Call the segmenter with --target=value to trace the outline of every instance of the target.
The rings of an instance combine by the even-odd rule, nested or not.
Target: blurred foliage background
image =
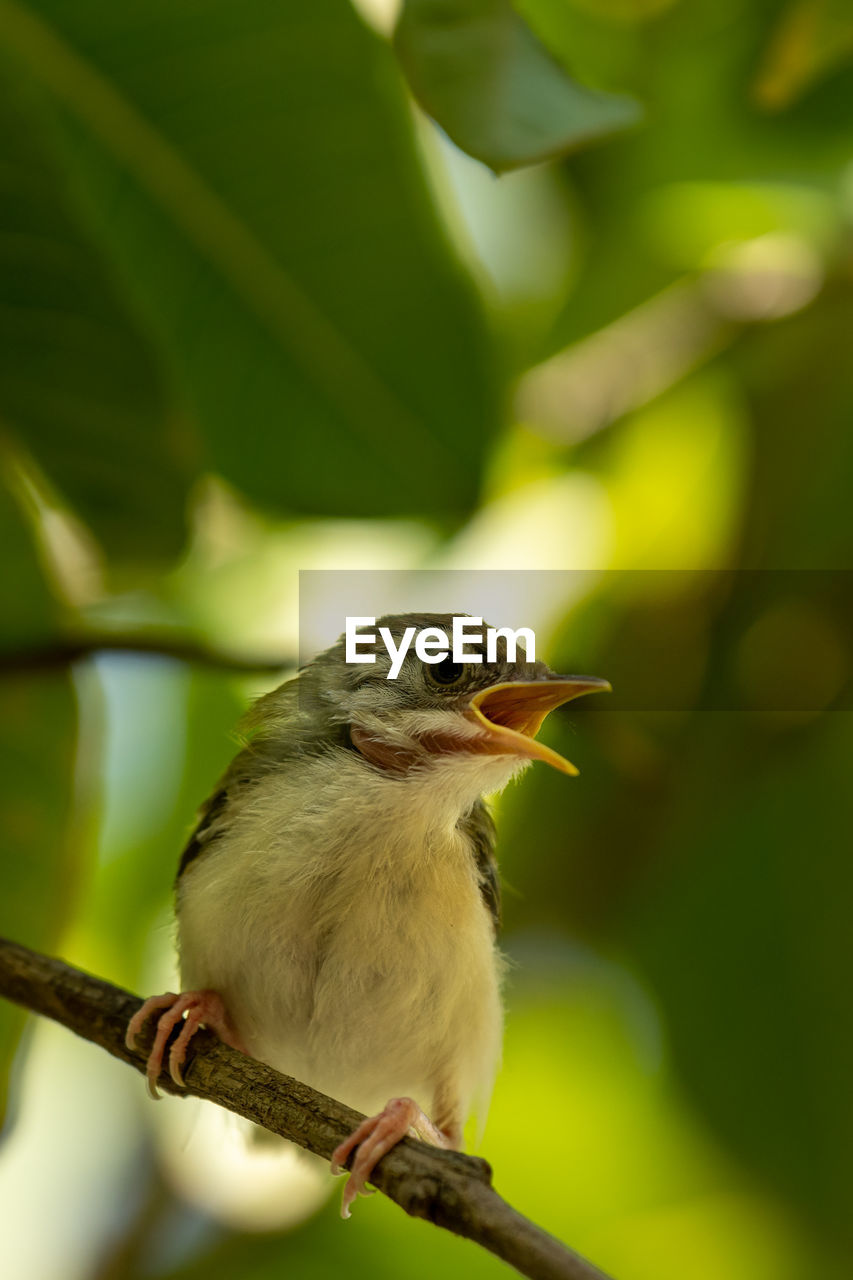
[[[607,675],[617,692],[550,730],[583,771],[577,784],[535,769],[499,806],[510,975],[505,1059],[482,1146],[509,1201],[624,1280],[834,1280],[853,1269],[853,1039],[851,1035],[851,563],[853,559],[853,14],[843,0],[411,0],[404,5],[339,1],[0,0],[0,526],[2,541],[0,931],[143,991],[161,986],[171,966],[170,883],[193,812],[232,752],[231,728],[249,698],[281,679],[296,652],[298,569],[580,569],[582,586],[548,602],[548,629],[536,635],[552,666]],[[499,1262],[374,1198],[343,1228],[323,1183],[307,1190],[255,1174],[222,1134],[207,1149],[202,1115],[176,1140],[190,1103],[147,1104],[138,1077],[55,1028],[1,1006],[0,1067],[7,1104],[0,1173],[4,1253],[17,1276],[42,1280],[356,1275],[498,1276]],[[186,640],[216,654],[280,666],[277,675],[241,674],[168,654]],[[140,636],[164,654],[122,653]]]

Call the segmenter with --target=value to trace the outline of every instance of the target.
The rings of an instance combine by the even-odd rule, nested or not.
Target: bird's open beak
[[[512,754],[543,761],[568,775],[577,775],[579,771],[574,765],[548,746],[536,740],[535,736],[548,713],[561,704],[588,693],[611,690],[609,682],[601,678],[584,676],[562,676],[540,681],[516,681],[497,684],[479,692],[472,699],[465,713],[483,731],[479,739],[467,745],[467,749],[486,754]]]

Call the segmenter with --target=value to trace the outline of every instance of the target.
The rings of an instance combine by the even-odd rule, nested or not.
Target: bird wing
[[[190,864],[203,854],[209,845],[219,837],[227,827],[227,823],[224,819],[228,808],[228,788],[221,784],[204,803],[198,813],[196,825],[181,854],[176,879],[176,883]]]
[[[481,798],[459,823],[460,829],[470,840],[477,869],[482,897],[491,915],[496,934],[501,925],[501,892],[499,871],[495,855],[496,831],[494,821],[485,803]]]
[[[272,765],[263,757],[257,756],[253,749],[247,746],[234,758],[210,795],[198,811],[195,826],[181,854],[175,884],[179,882],[186,868],[207,851],[214,842],[228,831],[236,811],[254,785]]]
[[[296,697],[296,681],[289,681],[256,701],[243,717],[238,728],[238,737],[244,744],[243,749],[233,759],[211,794],[198,811],[195,826],[181,854],[175,884],[179,882],[186,868],[205,852],[213,842],[229,829],[229,808],[232,813],[255,783],[271,770],[279,766],[291,752],[280,735],[290,722]],[[298,753],[298,743],[293,752]]]

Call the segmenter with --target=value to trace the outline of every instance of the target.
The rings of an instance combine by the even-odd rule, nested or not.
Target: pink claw
[[[156,1036],[147,1061],[146,1070],[148,1090],[152,1098],[158,1099],[157,1081],[161,1073],[166,1045],[174,1029],[183,1019],[184,1025],[169,1051],[169,1072],[175,1083],[183,1088],[184,1082],[181,1069],[185,1061],[189,1043],[199,1026],[203,1025],[214,1031],[223,1042],[242,1052],[247,1052],[231,1023],[221,997],[211,989],[177,994],[171,992],[148,998],[130,1020],[124,1041],[129,1049],[134,1050],[137,1037],[151,1015],[159,1012]]]
[[[390,1100],[380,1114],[366,1119],[337,1147],[332,1156],[331,1169],[334,1176],[344,1172],[343,1166],[354,1149],[358,1148],[349,1178],[343,1192],[341,1214],[344,1219],[351,1217],[351,1206],[357,1196],[373,1194],[373,1189],[367,1187],[366,1183],[379,1161],[406,1135],[420,1137],[438,1146],[448,1147],[449,1143],[446,1135],[434,1125],[411,1098],[403,1097]]]

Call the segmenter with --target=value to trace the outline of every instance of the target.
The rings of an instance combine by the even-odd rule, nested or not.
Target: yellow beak
[[[549,712],[563,703],[588,693],[612,690],[609,682],[601,678],[584,676],[562,676],[538,681],[521,681],[500,683],[479,692],[472,699],[464,714],[483,730],[482,737],[467,749],[486,754],[514,754],[544,761],[564,773],[575,776],[579,771],[574,765],[548,746],[535,740],[535,736]]]

